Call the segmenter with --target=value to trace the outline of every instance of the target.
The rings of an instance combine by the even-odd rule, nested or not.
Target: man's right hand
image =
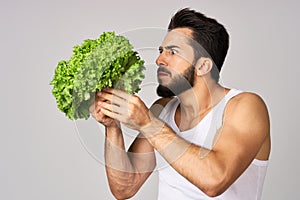
[[[118,121],[111,118],[105,115],[101,112],[101,108],[100,107],[99,102],[103,102],[106,100],[100,97],[99,96],[97,92],[95,95],[95,99],[94,101],[89,108],[89,110],[91,114],[96,120],[97,121],[102,124],[108,128],[109,127],[118,126],[120,125]]]

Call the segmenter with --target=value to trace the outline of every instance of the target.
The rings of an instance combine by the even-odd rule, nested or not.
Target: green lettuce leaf
[[[118,89],[122,89],[131,94],[137,93],[140,89],[140,85],[144,77],[143,71],[145,70],[144,61],[139,57],[137,52],[133,50],[133,47],[126,38],[122,36],[118,36],[113,32],[104,32],[97,40],[86,40],[79,46],[74,46],[72,55],[70,59],[60,61],[56,67],[53,79],[49,84],[53,85],[52,94],[56,98],[57,106],[70,120],[79,119],[88,119],[90,115],[89,111],[89,107],[93,101],[95,93],[99,91],[103,88],[109,88],[113,87]]]

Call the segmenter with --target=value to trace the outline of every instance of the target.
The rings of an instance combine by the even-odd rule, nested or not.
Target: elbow
[[[213,180],[212,180],[206,184],[206,186],[200,189],[208,196],[211,197],[216,197],[222,194],[227,190],[230,185],[228,185],[228,180],[225,178],[217,178]]]
[[[133,196],[128,196],[123,194],[113,193],[113,197],[114,196],[116,200],[122,200],[129,199]]]
[[[139,189],[139,185],[135,182],[129,182],[123,183],[116,182],[112,183],[109,183],[110,189],[111,192],[114,197],[118,200],[128,199],[133,197],[137,192]]]
[[[136,194],[140,187],[139,181],[139,176],[136,175],[138,174],[134,174],[130,173],[123,177],[119,176],[120,177],[115,176],[114,178],[110,177],[108,179],[109,187],[112,194],[115,198],[115,199],[119,200],[128,199],[132,197]]]
[[[121,200],[128,199],[132,197],[136,194],[136,192],[128,190],[127,188],[127,190],[115,189],[116,190],[111,190],[111,191],[113,195],[117,200]]]
[[[215,188],[210,188],[207,190],[203,192],[209,197],[213,198],[218,196],[222,194],[223,192],[222,190],[222,193],[219,189]]]
[[[212,197],[216,197],[222,194],[225,190],[223,190],[217,187],[218,186],[212,186],[214,187],[209,187],[204,190],[203,192],[208,196],[214,198]]]

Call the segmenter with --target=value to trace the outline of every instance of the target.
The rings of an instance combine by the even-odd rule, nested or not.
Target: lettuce
[[[125,37],[116,35],[114,32],[104,32],[100,37],[94,40],[87,39],[79,46],[73,46],[73,53],[70,59],[60,61],[55,69],[54,76],[49,85],[53,85],[52,93],[56,100],[57,106],[70,120],[81,119],[88,119],[90,115],[89,111],[89,107],[94,99],[95,93],[106,87],[109,88],[113,87],[118,89],[122,89],[131,94],[137,93],[140,89],[139,85],[140,85],[144,77],[143,71],[145,70],[144,61],[139,57],[137,52],[133,50],[133,47]]]

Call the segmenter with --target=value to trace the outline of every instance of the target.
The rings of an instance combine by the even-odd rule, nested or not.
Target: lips
[[[169,73],[165,72],[159,72],[157,73],[158,77],[166,77],[170,75]]]
[[[171,76],[171,73],[165,68],[160,66],[157,71],[157,76],[160,77],[166,77]]]

